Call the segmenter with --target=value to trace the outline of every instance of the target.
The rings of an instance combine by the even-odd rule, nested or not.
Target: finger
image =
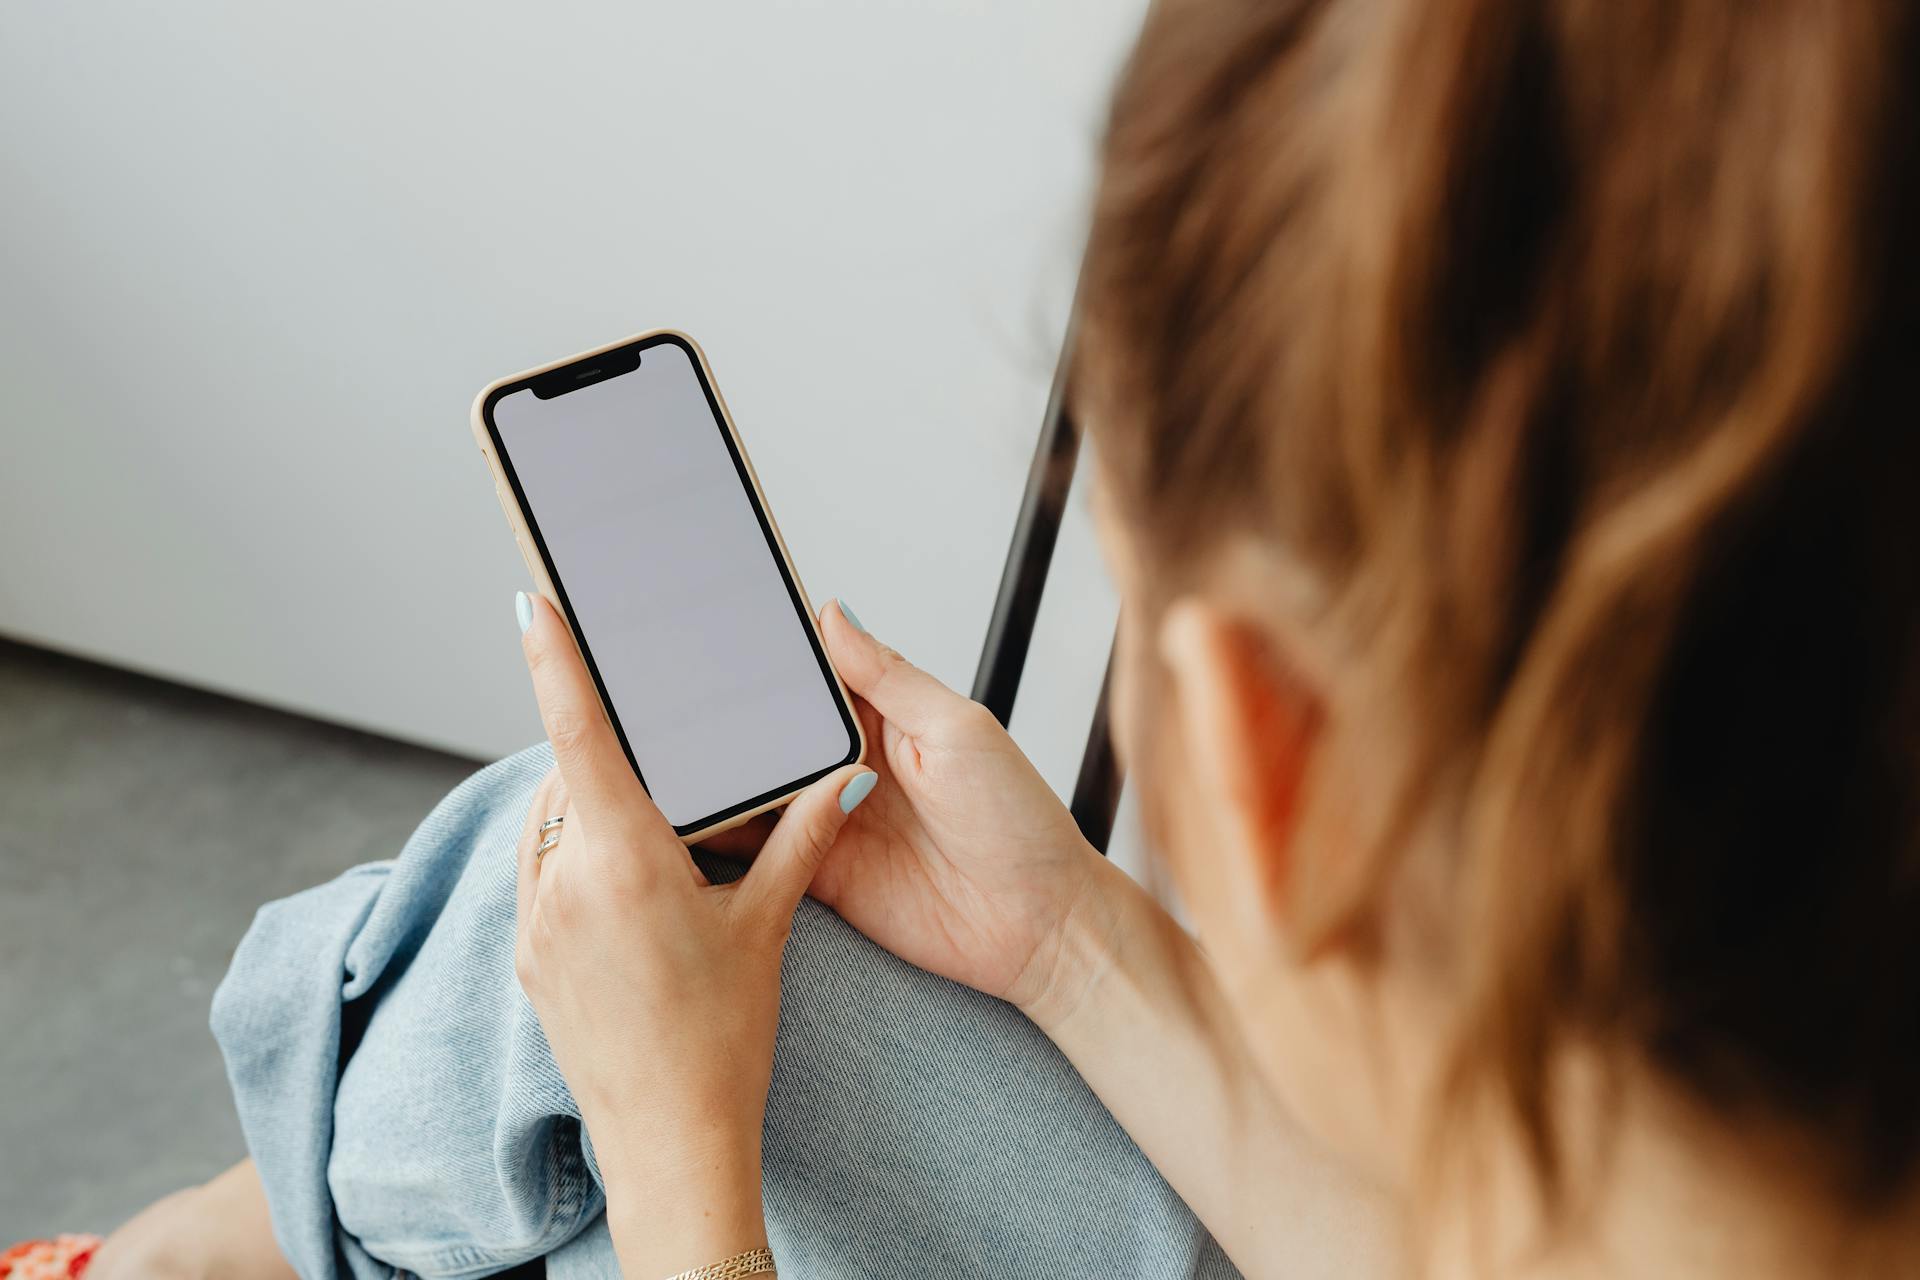
[[[887,720],[911,736],[927,732],[941,712],[966,699],[868,634],[837,601],[822,611],[821,621],[830,659],[848,688],[872,705]]]
[[[522,593],[523,649],[529,667],[545,730],[553,747],[557,765],[573,801],[598,821],[634,819],[672,830],[639,783],[606,716],[592,680],[565,623],[542,597]]]
[[[863,766],[846,766],[815,783],[789,804],[740,886],[755,908],[783,921],[788,920],[854,808],[864,800],[878,782],[878,774]]]
[[[859,718],[866,740],[870,744],[880,744],[882,750],[869,752],[867,759],[869,764],[886,774],[891,772],[887,753],[889,749],[886,731],[887,721],[874,707],[863,698],[856,697],[854,701],[856,714]],[[896,727],[894,732],[897,737],[903,732]]]
[[[564,812],[566,805],[564,786],[557,771],[550,770],[536,785],[516,851],[516,919],[523,927],[530,915],[538,880],[540,859],[536,851],[542,837],[538,827],[550,817]]]

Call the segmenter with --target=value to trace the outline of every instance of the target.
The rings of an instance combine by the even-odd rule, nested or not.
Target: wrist
[[[624,1274],[639,1278],[672,1276],[766,1244],[758,1134],[737,1139],[715,1134],[688,1141],[667,1140],[664,1134],[639,1134],[629,1141],[625,1134],[608,1133],[606,1143],[595,1140],[595,1156],[604,1184],[608,1225]]]
[[[1133,899],[1145,895],[1131,878],[1096,853],[1081,886],[1045,942],[1030,959],[1012,1002],[1050,1037],[1097,993],[1120,961],[1130,915],[1138,908]]]
[[[642,1214],[619,1208],[616,1200],[609,1197],[607,1223],[622,1274],[640,1280],[659,1280],[718,1263],[767,1244],[764,1216],[757,1202],[749,1213],[710,1206],[697,1213],[663,1218],[655,1205],[644,1205]]]

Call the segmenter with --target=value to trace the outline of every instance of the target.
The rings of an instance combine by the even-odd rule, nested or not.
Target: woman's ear
[[[1307,769],[1323,721],[1321,694],[1260,629],[1198,598],[1177,600],[1163,615],[1158,642],[1186,762],[1181,784],[1189,790],[1185,803],[1209,810],[1205,826],[1215,846],[1205,852],[1216,891],[1203,894],[1237,917],[1235,925],[1282,939],[1289,951],[1296,950],[1287,922],[1298,881],[1293,841]],[[1198,914],[1203,903],[1189,902]]]

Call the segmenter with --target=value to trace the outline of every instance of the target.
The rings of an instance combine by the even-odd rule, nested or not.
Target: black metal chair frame
[[[1066,404],[1069,363],[1075,336],[1070,324],[1052,386],[970,696],[987,706],[1003,726],[1010,723],[1079,455],[1080,435]],[[1112,668],[1111,648],[1070,805],[1071,812],[1086,839],[1104,854],[1107,850],[1124,780],[1112,744],[1108,713]]]

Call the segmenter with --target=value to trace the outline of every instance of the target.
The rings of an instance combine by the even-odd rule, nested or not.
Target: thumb
[[[822,628],[832,663],[847,687],[877,710],[883,718],[911,737],[923,737],[933,729],[940,715],[958,705],[976,705],[874,638],[838,600],[830,608],[822,610]]]
[[[783,923],[789,919],[851,813],[871,792],[879,779],[874,771],[855,764],[838,770],[815,783],[788,805],[739,887],[755,906]]]

